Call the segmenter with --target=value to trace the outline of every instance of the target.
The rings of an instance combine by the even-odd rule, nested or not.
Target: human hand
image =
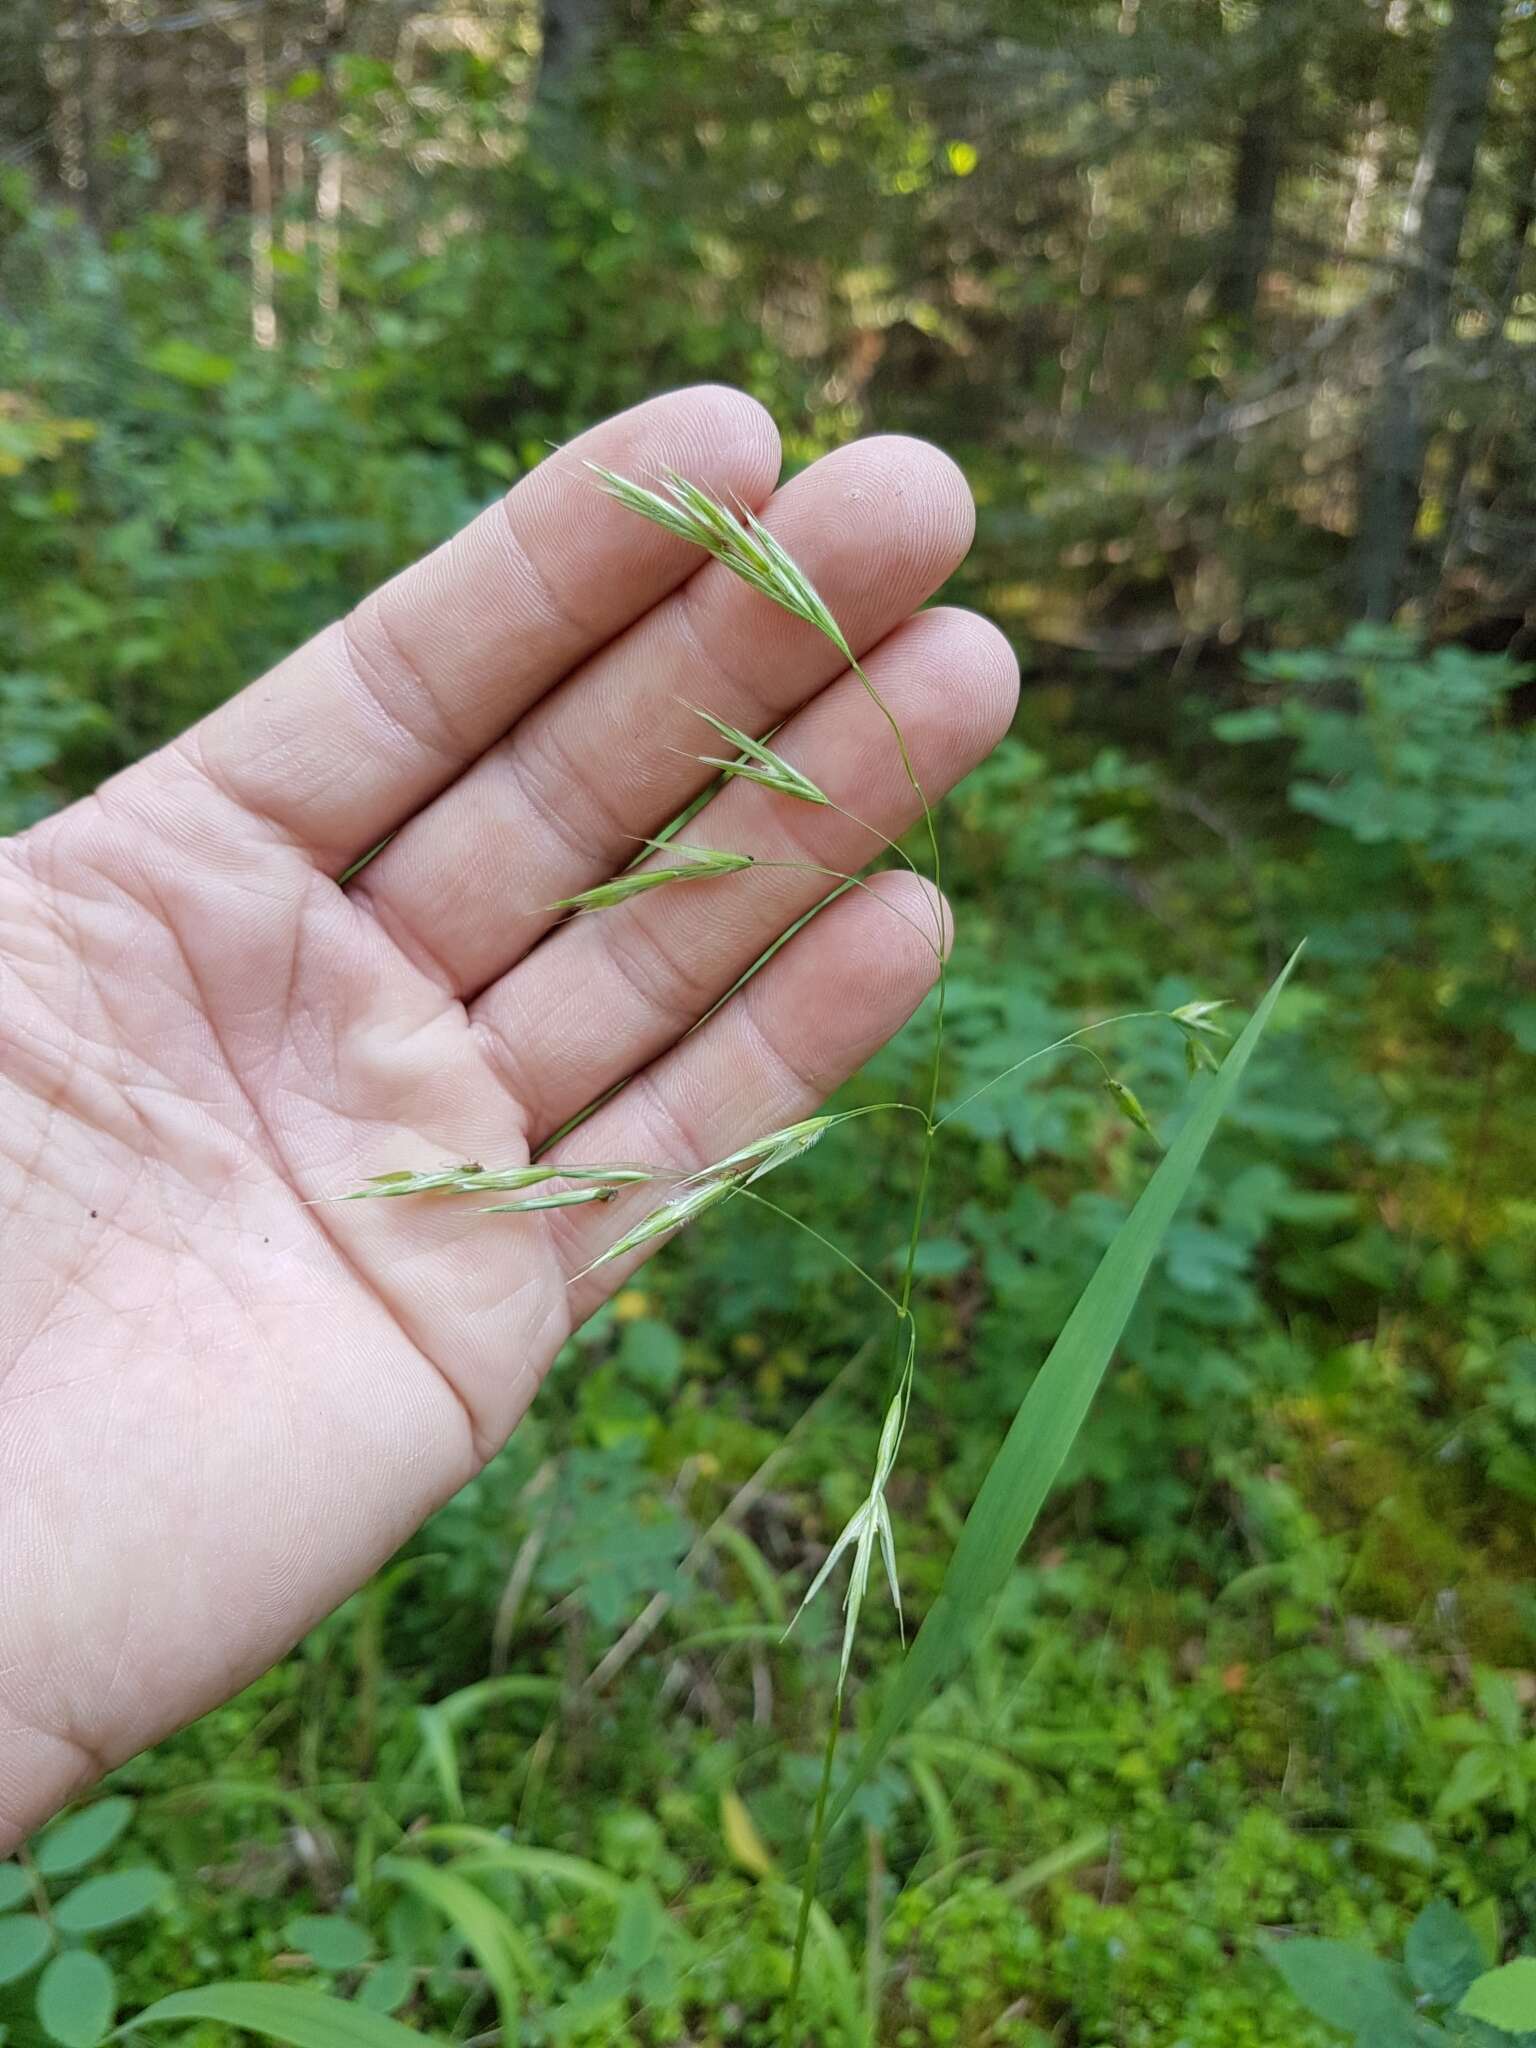
[[[806,1113],[909,1016],[934,975],[933,908],[914,876],[890,872],[829,906],[693,1036],[689,1029],[829,886],[803,869],[768,868],[652,893],[572,922],[543,907],[610,876],[704,784],[695,701],[754,733],[788,720],[774,745],[881,834],[906,828],[916,801],[881,713],[821,637],[595,490],[584,460],[642,479],[668,467],[759,509],[815,581],[903,728],[920,780],[934,797],[971,767],[1007,728],[1018,680],[1007,643],[980,619],[947,609],[910,616],[964,555],[973,515],[960,473],[924,444],[880,438],[839,450],[773,494],[779,451],[768,417],[740,393],[700,388],[641,405],[553,456],[469,527],[187,734],[0,852],[0,1857],[93,1777],[240,1688],[346,1596],[507,1440],[563,1340],[639,1262],[634,1256],[570,1281],[644,1212],[644,1195],[539,1215],[488,1218],[472,1202],[315,1204],[381,1170],[469,1159],[511,1166],[618,1083],[559,1156],[696,1167]],[[688,833],[702,844],[852,871],[881,850],[878,837],[844,815],[732,781]],[[390,843],[344,888],[337,879],[392,831]]]

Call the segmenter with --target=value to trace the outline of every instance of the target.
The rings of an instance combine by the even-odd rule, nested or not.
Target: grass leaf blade
[[[170,2022],[183,2027],[195,2022],[209,2022],[300,2048],[419,2048],[423,2034],[383,2015],[366,2011],[354,2003],[300,1987],[233,1981],[212,1984],[166,1996],[132,2018],[131,2029]],[[127,2024],[118,2033],[128,2033]]]
[[[1294,966],[1299,947],[1267,993],[1112,1242],[1025,1397],[972,1506],[938,1595],[831,1810],[828,1827],[836,1823],[895,1738],[963,1657],[1029,1534],[1083,1421],[1158,1251]]]

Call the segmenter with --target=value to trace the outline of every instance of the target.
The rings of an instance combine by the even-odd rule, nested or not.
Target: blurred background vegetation
[[[0,829],[16,829],[181,727],[600,415],[680,381],[734,379],[772,406],[795,464],[870,429],[931,435],[966,465],[982,518],[958,591],[1014,634],[1027,680],[1016,732],[948,809],[965,944],[954,973],[951,1098],[1093,1015],[1255,991],[1301,933],[1312,945],[989,1640],[866,1790],[830,1861],[805,2038],[819,2042],[1143,2048],[1518,2038],[1449,2011],[1469,1973],[1536,1945],[1536,1118],[1536,670],[1525,667],[1536,600],[1536,19],[1488,0],[10,0],[0,26]],[[59,1939],[98,1951],[125,2007],[215,1976],[326,1984],[446,2039],[725,2045],[774,2041],[815,1758],[836,1675],[836,1610],[781,1627],[863,1489],[884,1386],[857,1286],[813,1241],[728,1211],[651,1269],[578,1338],[512,1447],[387,1571],[246,1696],[122,1772],[95,1836],[41,1857],[44,1886],[96,1862],[118,1889],[56,1900]],[[920,1391],[893,1498],[912,1607],[922,1610],[1008,1416],[1155,1156],[1082,1060],[1055,1059],[955,1118],[925,1268]],[[873,1118],[825,1145],[794,1191],[800,1212],[877,1268],[899,1247],[914,1160]],[[26,1943],[0,1921],[0,2037],[87,2048],[100,2010],[37,2011]],[[1162,1130],[1187,1088],[1179,1044],[1129,1028],[1116,1062]],[[435,1894],[388,1852],[422,1825],[462,1826]],[[1367,1981],[1327,1950],[1277,1975],[1266,1936],[1347,1939],[1385,1959]],[[854,1713],[867,1718],[897,1652],[894,1617],[868,1612]],[[908,1086],[920,1030],[851,1092]]]

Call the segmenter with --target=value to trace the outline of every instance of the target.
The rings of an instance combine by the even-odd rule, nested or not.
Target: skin
[[[556,1156],[694,1168],[810,1111],[906,1019],[934,978],[941,909],[912,876],[892,873],[834,903],[695,1034],[689,1029],[828,884],[778,869],[665,888],[565,923],[541,906],[607,878],[705,782],[693,754],[717,751],[690,700],[755,733],[787,721],[775,746],[862,819],[890,834],[910,823],[913,803],[887,727],[825,642],[697,554],[599,495],[584,459],[642,478],[668,466],[760,510],[823,592],[903,726],[921,779],[934,799],[978,761],[1010,722],[1018,673],[1002,636],[971,614],[918,608],[965,554],[973,515],[959,471],[927,445],[886,437],[843,448],[776,491],[779,445],[770,419],[741,393],[711,387],[665,396],[607,423],[549,460],[465,530],[178,740],[0,851],[0,1857],[100,1773],[236,1692],[352,1591],[507,1441],[561,1343],[639,1261],[570,1279],[654,1203],[654,1194],[540,1216],[484,1217],[474,1200],[316,1204],[374,1172],[466,1160],[518,1164],[589,1101],[625,1084]],[[738,781],[689,830],[694,842],[851,870],[879,850],[850,820]],[[345,888],[337,877],[392,832],[387,847]]]

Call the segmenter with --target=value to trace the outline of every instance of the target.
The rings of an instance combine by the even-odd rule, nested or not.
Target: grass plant
[[[635,514],[701,548],[754,590],[822,633],[881,712],[919,808],[927,878],[934,884],[937,984],[926,1084],[919,1101],[894,1100],[813,1116],[760,1136],[704,1167],[568,1165],[552,1160],[503,1171],[472,1164],[433,1171],[401,1169],[378,1175],[342,1199],[512,1191],[518,1198],[492,1207],[500,1215],[607,1202],[645,1182],[666,1186],[666,1194],[608,1244],[576,1279],[654,1243],[740,1195],[810,1230],[758,1187],[767,1176],[800,1160],[830,1132],[870,1114],[903,1113],[919,1118],[922,1143],[900,1281],[888,1289],[842,1248],[812,1229],[879,1296],[894,1325],[891,1375],[868,1490],[811,1581],[794,1619],[828,1586],[845,1557],[851,1557],[837,1679],[802,1874],[781,2040],[790,2048],[796,2037],[824,1843],[891,1744],[974,1644],[1088,1411],[1149,1269],[1296,961],[1294,954],[1223,1061],[1214,1049],[1227,1036],[1216,999],[1114,1016],[1034,1049],[942,1112],[948,960],[943,919],[943,860],[936,816],[917,775],[902,729],[811,581],[755,515],[727,507],[678,474],[668,474],[656,489],[598,469],[600,487]],[[873,1726],[834,1796],[836,1762],[858,1625],[877,1555],[900,1618],[900,1581],[887,1490],[897,1463],[914,1389],[919,1344],[913,1306],[936,1145],[944,1124],[978,1097],[1055,1052],[1078,1052],[1098,1064],[1105,1089],[1128,1120],[1157,1142],[1141,1101],[1088,1040],[1115,1026],[1159,1022],[1181,1033],[1192,1077],[1205,1076],[1203,1090],[1030,1385],[963,1526],[939,1594],[887,1690]],[[675,824],[644,844],[641,864],[550,907],[579,915],[600,912],[658,888],[765,867],[802,866],[837,883],[827,900],[863,883],[861,876],[683,843]],[[696,705],[697,715],[729,751],[695,757],[718,781],[746,780],[793,801],[843,808],[770,744]],[[918,861],[870,825],[863,827],[917,873]]]

